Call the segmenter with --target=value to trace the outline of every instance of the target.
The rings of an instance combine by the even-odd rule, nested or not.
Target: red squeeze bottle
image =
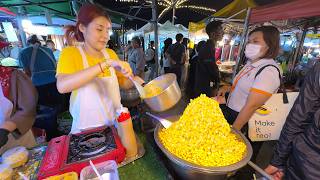
[[[138,149],[135,134],[133,128],[132,121],[130,113],[127,108],[123,107],[122,107],[117,110],[117,120],[118,124],[117,128],[119,136],[123,145],[126,149],[126,157],[128,157],[128,158],[136,156],[138,152]]]

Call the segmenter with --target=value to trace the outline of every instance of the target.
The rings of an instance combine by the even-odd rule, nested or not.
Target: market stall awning
[[[22,8],[25,14],[25,15],[32,16],[37,16],[42,15],[46,12],[49,12],[52,17],[59,17],[71,20],[74,20],[76,16],[75,11],[79,11],[78,10],[81,5],[82,4],[72,5],[72,4],[70,0],[4,0],[0,1],[0,7],[4,9],[5,10],[6,9],[15,14],[19,13],[19,8]],[[111,18],[113,23],[121,23],[122,19],[121,16],[120,16],[110,13]]]
[[[253,8],[250,15],[249,20],[250,23],[254,23],[265,22],[275,20],[293,19],[302,18],[312,17],[316,16],[320,16],[320,0],[294,0],[292,1],[280,3],[276,3],[264,6]]]
[[[214,14],[213,16],[216,17],[223,17],[227,18],[243,10],[243,9],[247,9],[249,7],[255,7],[256,5],[257,4],[253,1],[255,0],[234,0],[234,1],[223,8],[215,13]],[[239,14],[232,18],[239,19],[244,19],[246,16],[246,11],[243,12]]]
[[[256,5],[255,1],[253,0],[235,0],[220,10],[213,14],[213,17],[225,18],[227,18],[231,17],[234,19],[245,19],[246,15],[246,9],[249,7],[255,7]],[[205,28],[207,21],[211,19],[212,17],[208,17],[196,23],[194,22],[189,22],[189,27],[188,27],[190,32],[196,32],[201,30]]]

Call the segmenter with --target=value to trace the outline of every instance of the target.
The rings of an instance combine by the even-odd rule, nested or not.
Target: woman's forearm
[[[250,106],[246,105],[247,106],[244,106],[238,115],[236,120],[235,121],[232,126],[236,129],[238,130],[242,130],[241,129],[249,120],[258,107],[254,106]]]
[[[103,70],[108,66],[106,62],[102,62],[99,66],[99,64],[96,65],[80,71],[73,74],[59,74],[57,77],[57,88],[60,93],[67,93],[72,91],[81,87],[92,80],[94,78]],[[100,66],[101,64],[101,68]]]

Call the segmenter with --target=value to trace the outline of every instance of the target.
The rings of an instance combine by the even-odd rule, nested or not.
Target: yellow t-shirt
[[[60,74],[71,74],[75,73],[84,69],[82,57],[78,48],[73,46],[71,46],[64,48],[61,52],[57,66],[57,75]],[[104,61],[104,58],[95,58],[89,55],[90,54],[85,54],[87,58],[88,64],[90,67]],[[116,53],[111,49],[106,48],[106,50],[109,55],[111,60],[119,60],[119,59]],[[109,69],[105,69],[104,72],[99,74],[98,77],[107,77],[111,75]],[[120,73],[116,71],[116,74],[118,78],[119,83],[121,84],[125,77]]]

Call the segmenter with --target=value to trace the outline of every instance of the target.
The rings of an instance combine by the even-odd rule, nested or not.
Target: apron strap
[[[82,47],[81,46],[77,46],[77,47],[79,50],[82,57],[83,65],[84,69],[89,67],[86,55],[85,54]]]
[[[101,52],[103,53],[105,60],[106,61],[110,61],[110,57],[106,50],[107,49],[103,49]],[[109,67],[109,69],[111,73],[112,76],[116,75],[115,74],[114,68],[113,67]]]

